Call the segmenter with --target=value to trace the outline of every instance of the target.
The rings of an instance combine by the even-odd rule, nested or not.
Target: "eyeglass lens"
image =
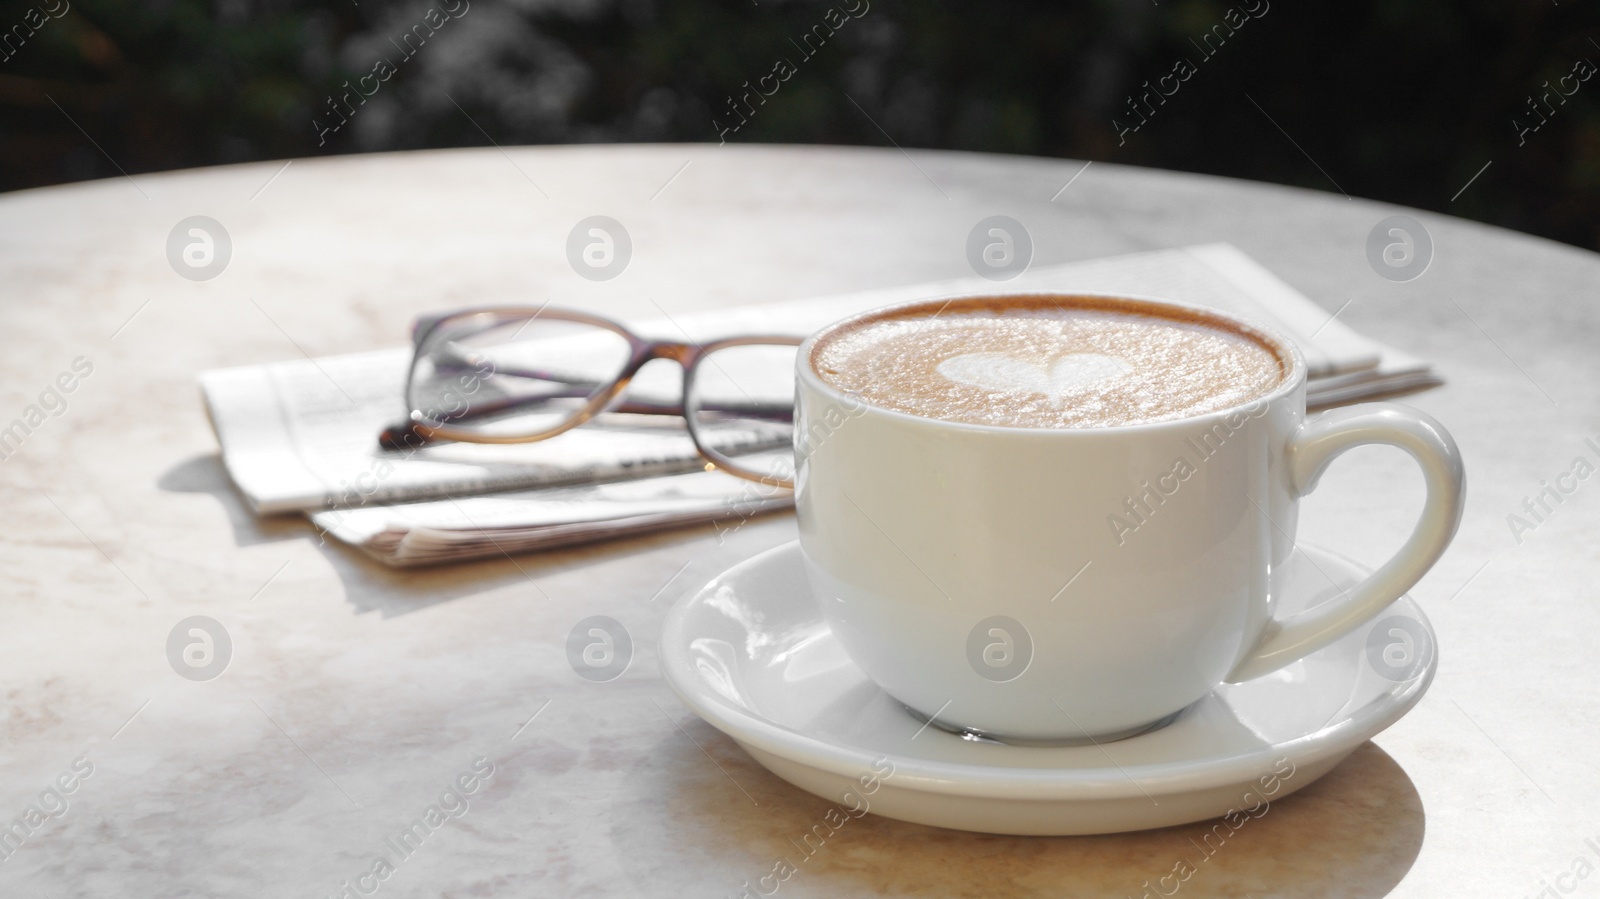
[[[425,336],[416,355],[407,402],[429,423],[445,425],[472,434],[503,437],[530,436],[556,430],[576,416],[594,396],[608,388],[625,369],[632,350],[626,337],[594,324],[539,317],[482,313],[443,321]]]
[[[706,453],[720,466],[762,479],[792,481],[794,472],[793,437],[794,372],[797,347],[788,345],[749,344],[714,349],[699,360],[692,375],[685,412]]]

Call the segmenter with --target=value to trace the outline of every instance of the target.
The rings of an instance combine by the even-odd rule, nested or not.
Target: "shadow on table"
[[[215,497],[229,519],[235,545],[243,547],[294,540],[309,541],[325,556],[343,584],[346,598],[356,613],[376,612],[385,617],[401,615],[510,584],[536,581],[570,570],[582,569],[702,535],[700,531],[669,531],[570,547],[557,552],[527,554],[407,569],[385,566],[356,549],[324,536],[301,514],[256,516],[229,479],[219,454],[196,455],[169,468],[157,481],[161,490],[177,493],[204,493]]]
[[[195,456],[178,463],[163,473],[157,481],[157,486],[164,491],[174,493],[204,493],[215,497],[228,517],[236,545],[242,547],[298,538],[313,530],[301,515],[279,515],[259,517],[252,512],[231,482],[219,454],[211,453]]]
[[[631,772],[616,794],[610,835],[621,867],[642,894],[763,895],[774,883],[760,884],[782,858],[798,869],[780,884],[784,896],[954,895],[1140,897],[1166,895],[1154,889],[1180,860],[1197,869],[1179,886],[1182,896],[1384,897],[1410,870],[1422,847],[1426,819],[1420,796],[1400,765],[1370,741],[1322,779],[1272,804],[1260,819],[1250,819],[1208,858],[1196,847],[1214,821],[1134,833],[1080,837],[1022,837],[975,834],[905,823],[873,815],[848,820],[807,858],[799,843],[836,805],[793,787],[763,769],[726,736],[689,716],[683,725],[700,749],[675,732]],[[676,858],[680,863],[664,868],[662,858]]]

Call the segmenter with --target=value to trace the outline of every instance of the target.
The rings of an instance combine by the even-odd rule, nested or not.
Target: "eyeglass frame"
[[[586,423],[606,411],[680,415],[697,453],[714,469],[771,487],[794,489],[794,478],[779,478],[746,469],[723,454],[704,445],[689,406],[698,364],[714,352],[735,347],[761,345],[798,347],[806,338],[789,335],[747,335],[700,343],[643,339],[616,320],[582,311],[545,305],[473,307],[419,319],[413,329],[414,350],[406,375],[404,398],[409,407],[418,364],[430,338],[445,324],[483,314],[515,321],[519,319],[560,321],[599,327],[622,337],[629,344],[629,358],[611,382],[593,393],[582,407],[554,427],[526,435],[494,435],[458,428],[428,417],[421,409],[410,408],[404,429],[424,439],[487,444],[520,444],[547,440]],[[664,358],[678,363],[683,371],[681,398],[676,407],[651,404],[615,405],[644,364]],[[407,442],[390,427],[379,438],[385,447]]]

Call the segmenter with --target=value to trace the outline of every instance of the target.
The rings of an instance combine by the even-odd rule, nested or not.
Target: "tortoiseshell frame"
[[[695,448],[711,466],[742,478],[782,489],[793,489],[793,479],[772,477],[749,469],[704,444],[693,416],[686,413],[699,362],[715,351],[739,346],[756,345],[799,346],[804,339],[796,336],[756,335],[724,339],[701,345],[680,342],[644,340],[613,320],[575,310],[545,307],[504,306],[463,309],[418,324],[414,338],[416,351],[407,374],[405,397],[410,401],[418,357],[434,332],[442,326],[476,316],[487,315],[513,322],[521,318],[571,322],[607,329],[625,339],[631,348],[628,361],[610,383],[593,394],[583,407],[554,427],[523,435],[489,435],[428,418],[420,409],[409,409],[410,430],[424,439],[441,439],[475,443],[514,444],[542,441],[579,426],[614,406],[640,368],[652,360],[671,359],[684,368],[682,399],[677,407],[642,407],[637,410],[682,415]],[[616,411],[630,411],[628,404],[622,404]]]

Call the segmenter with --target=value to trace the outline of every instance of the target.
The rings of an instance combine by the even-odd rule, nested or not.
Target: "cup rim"
[[[841,318],[812,333],[798,348],[796,358],[796,378],[811,388],[839,401],[856,403],[860,408],[901,421],[932,427],[983,433],[1057,435],[1125,434],[1176,427],[1187,427],[1273,404],[1301,389],[1307,378],[1307,366],[1299,346],[1276,330],[1236,314],[1203,305],[1141,294],[1094,291],[1074,291],[1028,290],[957,293],[882,305]],[[870,319],[889,316],[921,308],[936,309],[961,300],[1020,300],[1045,298],[1056,300],[1089,300],[1118,302],[1155,307],[1155,316],[1174,309],[1199,319],[1212,319],[1267,344],[1287,366],[1281,383],[1266,393],[1218,410],[1158,421],[1108,426],[1059,428],[982,424],[934,418],[896,410],[858,399],[819,377],[810,360],[819,341],[841,330]]]

